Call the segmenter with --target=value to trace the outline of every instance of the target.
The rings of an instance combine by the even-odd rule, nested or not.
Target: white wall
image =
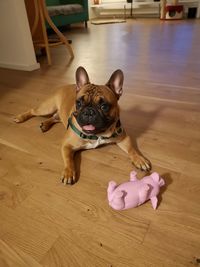
[[[92,10],[91,5],[93,5],[94,1],[92,0],[88,0],[88,4],[89,14],[89,19],[92,19],[96,17],[96,13],[95,15],[93,8]]]
[[[30,71],[36,69],[40,67],[39,63],[37,63],[34,50],[27,16],[25,6],[24,0],[0,0],[0,67]]]

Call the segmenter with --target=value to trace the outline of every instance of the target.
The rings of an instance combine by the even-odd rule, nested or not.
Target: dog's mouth
[[[93,135],[100,134],[106,131],[107,128],[108,130],[108,126],[102,127],[104,128],[100,127],[96,126],[96,127],[92,124],[88,124],[86,125],[85,125],[81,127],[83,132],[89,135]]]
[[[83,132],[89,135],[99,134],[105,132],[108,128],[113,122],[113,119],[109,117],[102,116],[102,115],[96,112],[93,116],[85,114],[80,112],[80,113],[74,115],[78,124],[81,128]]]
[[[94,125],[90,124],[82,126],[82,128],[83,130],[88,132],[92,132],[96,130],[96,127]]]
[[[86,133],[88,134],[92,134],[96,132],[96,127],[94,125],[90,124],[82,126],[82,130]]]

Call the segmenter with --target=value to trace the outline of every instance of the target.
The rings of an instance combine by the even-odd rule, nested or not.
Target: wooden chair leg
[[[38,5],[39,7],[40,16],[42,27],[43,36],[44,40],[44,49],[45,47],[47,57],[48,65],[51,65],[52,64],[50,52],[48,38],[46,28],[44,16],[42,10],[41,2],[39,1]]]
[[[35,15],[33,25],[31,29],[31,33],[33,37],[35,33],[39,22],[39,13],[38,4],[37,0],[34,0]]]
[[[65,37],[58,29],[52,21],[48,13],[48,11],[45,4],[45,0],[41,0],[42,5],[44,13],[44,16],[47,21],[51,27],[58,36],[62,42],[66,45],[72,58],[74,58],[74,54],[71,46],[68,41]]]

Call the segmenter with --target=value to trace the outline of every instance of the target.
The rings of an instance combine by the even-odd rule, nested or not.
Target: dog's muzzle
[[[76,117],[78,123],[82,128],[84,132],[89,133],[98,133],[104,131],[108,126],[108,122],[109,124],[108,118],[99,111],[98,108],[97,108],[93,106],[86,106],[81,110],[79,111]]]
[[[82,111],[81,115],[83,122],[87,123],[85,124],[91,123],[95,123],[95,121],[98,115],[97,111],[92,107],[88,107],[86,108]]]

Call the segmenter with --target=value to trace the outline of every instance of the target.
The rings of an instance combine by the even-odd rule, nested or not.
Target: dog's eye
[[[106,103],[105,103],[101,105],[101,110],[104,112],[108,112],[110,108],[110,105]]]
[[[82,104],[81,100],[77,100],[76,103],[76,108],[79,109],[81,108]]]

